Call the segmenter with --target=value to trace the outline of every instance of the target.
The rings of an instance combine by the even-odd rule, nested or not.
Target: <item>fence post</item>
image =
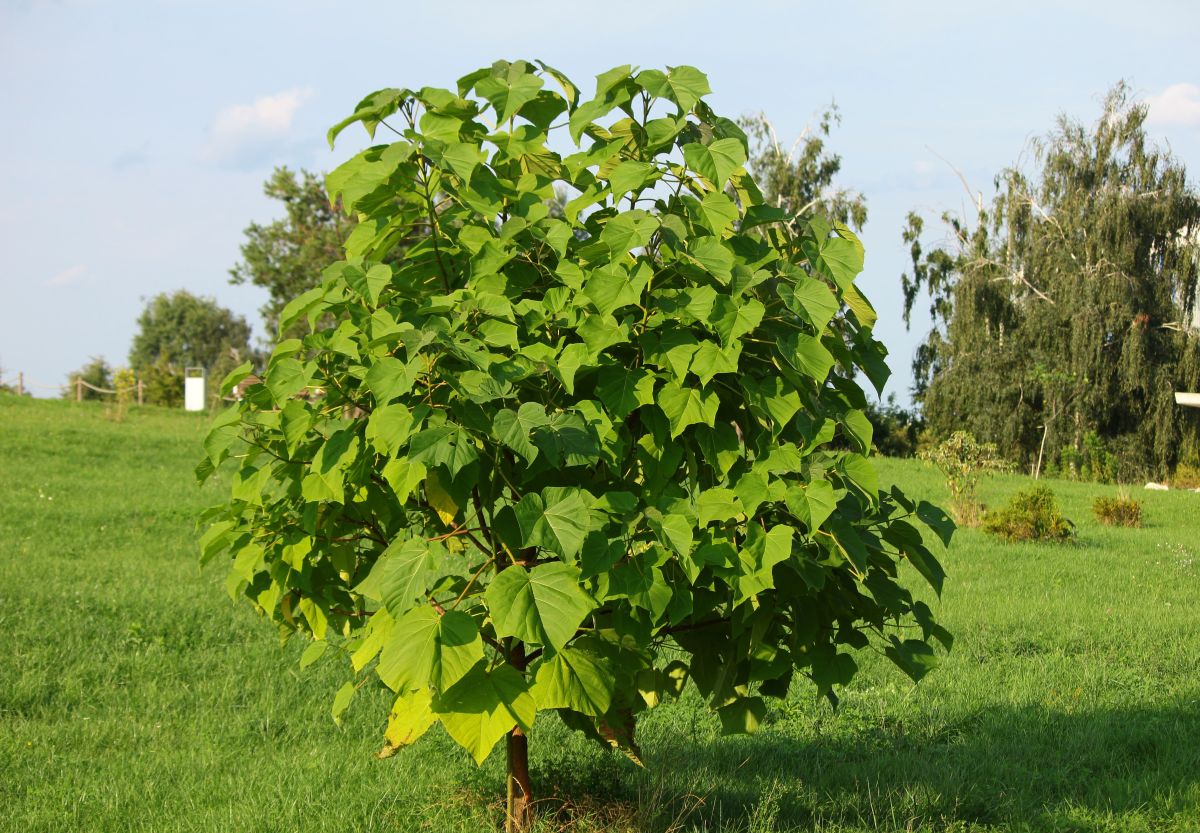
[[[24,396],[24,391],[23,372],[18,372],[17,385],[17,392],[18,396]]]
[[[81,402],[83,397],[82,396],[82,386],[83,382],[81,377],[76,377],[76,401]]]
[[[139,379],[137,381],[137,403],[139,406],[143,406],[143,381]]]

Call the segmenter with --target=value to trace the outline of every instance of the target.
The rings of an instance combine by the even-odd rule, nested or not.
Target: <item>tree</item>
[[[953,525],[941,510],[878,487],[863,393],[848,374],[860,369],[880,387],[888,374],[871,331],[876,315],[852,282],[862,266],[862,245],[847,227],[817,219],[796,225],[787,211],[765,204],[748,173],[745,134],[707,105],[708,79],[690,66],[637,72],[627,65],[602,74],[591,100],[550,66],[501,62],[461,78],[456,91],[385,89],[369,95],[329,136],[354,123],[391,134],[328,175],[329,193],[360,218],[340,260],[281,312],[281,333],[306,320],[314,331],[278,343],[259,382],[214,421],[198,476],[229,470],[231,499],[209,512],[201,559],[232,558],[230,584],[282,627],[314,638],[303,657],[350,656],[348,679],[333,701],[335,720],[373,676],[394,692],[385,752],[413,743],[436,721],[480,763],[506,737],[510,828],[527,826],[532,812],[527,743],[538,711],[555,710],[570,727],[637,758],[636,715],[679,692],[689,679],[731,733],[754,730],[765,711],[763,697],[784,696],[797,673],[829,697],[857,671],[848,649],[876,644],[915,680],[936,662],[929,640],[951,638],[897,580],[898,561],[907,559],[939,592],[944,574],[914,524],[925,522],[948,542]],[[563,123],[578,150],[563,156],[547,147],[546,130]],[[560,220],[548,214],[556,183],[573,189]],[[407,234],[410,243],[401,261],[383,260]],[[246,364],[225,379],[228,390],[251,371]]]
[[[81,398],[85,400],[97,400],[103,398],[103,394],[95,389],[111,389],[113,369],[103,357],[97,357],[93,356],[86,365],[68,376],[68,385],[62,390],[62,398],[67,399]],[[77,387],[79,380],[86,384]]]
[[[740,125],[750,138],[749,155],[749,169],[760,186],[766,203],[782,207],[798,219],[817,213],[861,231],[867,220],[866,196],[848,189],[835,187],[834,181],[841,169],[841,156],[828,151],[825,144],[834,124],[840,124],[841,117],[835,104],[823,113],[816,130],[805,130],[787,151],[780,145],[773,126],[764,113],[741,118]]]
[[[920,438],[924,425],[919,413],[898,405],[894,392],[884,400],[869,402],[865,412],[872,426],[873,443],[881,455],[889,457],[911,457],[916,454]]]
[[[157,363],[165,363],[177,370],[190,366],[211,368],[230,347],[249,355],[250,327],[243,318],[218,305],[215,299],[195,296],[185,290],[179,290],[171,294],[162,293],[150,299],[138,320],[139,331],[134,337],[129,356],[130,366],[141,372]]]
[[[1146,139],[1144,106],[1130,102],[1129,89],[1121,83],[1107,95],[1100,118],[1090,130],[1063,115],[1053,132],[1033,143],[1034,174],[1009,167],[997,177],[997,192],[989,207],[979,200],[975,225],[949,214],[943,216],[953,243],[923,250],[921,217],[910,213],[903,239],[912,246],[913,272],[903,277],[906,323],[918,298],[927,292],[933,328],[913,359],[917,395],[932,433],[942,438],[961,428],[995,442],[1006,457],[1038,469],[1042,456],[1051,461],[1080,452],[1085,436],[1092,431],[1122,459],[1126,476],[1163,475],[1180,459],[1200,456],[1200,427],[1180,415],[1171,396],[1176,389],[1194,390],[1200,381],[1200,352],[1192,322],[1197,289],[1200,200],[1187,182],[1184,165]]]
[[[241,247],[243,261],[231,270],[231,284],[251,284],[268,290],[268,302],[260,309],[269,333],[276,331],[280,312],[289,301],[320,283],[322,269],[340,258],[342,245],[355,224],[355,219],[339,211],[329,200],[320,176],[303,170],[298,175],[284,166],[275,169],[263,187],[266,196],[283,203],[286,217],[264,225],[252,222],[245,230],[246,241]]]

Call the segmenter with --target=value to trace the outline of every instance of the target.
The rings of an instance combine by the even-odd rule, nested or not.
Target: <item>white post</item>
[[[185,368],[185,378],[184,405],[186,412],[203,411],[205,407],[205,372],[203,368],[195,367]]]

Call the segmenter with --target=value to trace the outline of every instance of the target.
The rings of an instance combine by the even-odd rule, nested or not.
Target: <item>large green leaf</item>
[[[945,546],[949,546],[954,531],[956,527],[954,522],[944,510],[926,501],[921,501],[918,505],[916,513],[921,520],[934,531]]]
[[[685,160],[689,167],[702,175],[718,191],[722,190],[729,179],[730,175],[747,161],[746,149],[740,140],[731,138],[717,140],[706,146],[696,143],[684,145],[682,149]]]
[[[429,686],[438,691],[445,691],[461,679],[484,658],[482,643],[475,621],[463,612],[451,610],[442,615],[427,604],[413,609],[397,620],[381,653],[377,671],[384,684],[398,693]]]
[[[365,379],[366,386],[372,393],[378,405],[385,405],[412,388],[413,380],[405,363],[393,357],[384,357],[373,364],[367,372]]]
[[[837,312],[839,307],[837,298],[824,281],[802,277],[793,284],[781,284],[780,294],[791,309],[806,318],[818,332],[822,331]]]
[[[493,418],[492,427],[493,433],[500,442],[517,453],[528,462],[533,462],[539,452],[530,439],[531,433],[548,422],[543,406],[537,403],[523,403],[517,411],[506,409],[502,410]]]
[[[655,379],[655,375],[645,368],[608,367],[600,373],[596,394],[612,414],[618,418],[623,419],[639,406],[652,404]]]
[[[823,384],[835,362],[834,357],[819,339],[804,333],[795,333],[785,347],[785,357],[792,365],[817,382]]]
[[[681,110],[688,111],[704,96],[712,92],[706,75],[696,68],[684,65],[669,68],[667,72],[651,69],[641,71],[636,78],[638,84],[655,96],[667,98],[679,105]]]
[[[394,175],[401,164],[411,157],[414,149],[412,143],[402,141],[383,146],[374,146],[358,154],[326,175],[326,191],[331,202],[336,202],[340,197],[343,207],[348,211],[353,210],[359,201],[382,187]]]
[[[588,279],[582,294],[590,301],[601,314],[608,315],[623,307],[637,304],[640,296],[640,287],[633,282],[628,271],[619,264],[612,264],[595,269]]]
[[[366,438],[374,447],[378,453],[389,456],[394,455],[406,441],[414,425],[413,413],[402,403],[393,403],[373,411],[367,423]]]
[[[513,636],[524,641],[561,649],[575,634],[582,621],[596,605],[580,585],[580,569],[571,565],[560,563],[545,563],[528,570],[517,565],[503,569],[489,585],[485,595],[497,634],[501,636]]]
[[[496,111],[498,124],[505,122],[520,112],[524,105],[534,100],[543,85],[542,79],[534,74],[522,74],[512,79],[504,75],[492,75],[480,80],[475,87],[476,91],[490,102]]]
[[[436,562],[438,551],[427,542],[419,538],[405,538],[393,542],[376,561],[367,577],[355,588],[357,592],[370,599],[383,603],[393,617],[399,617],[426,599],[432,570]]]
[[[607,713],[612,702],[616,681],[614,675],[607,662],[597,653],[575,645],[567,647],[544,659],[538,668],[531,692],[540,709],[566,708],[583,714],[600,717]]]
[[[719,487],[705,490],[697,497],[696,506],[699,526],[703,527],[714,521],[723,522],[735,519],[743,513],[744,509],[738,496],[733,490]]]
[[[701,203],[701,211],[705,224],[714,235],[722,236],[739,216],[738,209],[735,203],[723,193],[718,191],[711,191],[706,193]]]
[[[268,370],[264,382],[277,404],[281,406],[285,404],[289,398],[304,390],[311,380],[313,375],[314,369],[312,365],[293,358],[286,358],[272,364]]]
[[[726,346],[754,330],[762,320],[765,310],[764,304],[754,299],[736,300],[728,296],[720,295],[716,299],[709,319],[714,331]]]
[[[608,176],[613,198],[618,199],[625,194],[632,191],[636,192],[647,186],[657,177],[658,169],[651,163],[632,160],[625,160],[616,165]]]
[[[671,438],[679,436],[689,425],[702,424],[713,427],[719,403],[719,397],[713,390],[682,387],[673,382],[669,382],[658,391],[656,402],[670,421]]]
[[[728,284],[732,278],[731,271],[734,264],[734,255],[717,237],[701,237],[691,241],[688,247],[688,255],[707,272],[715,277],[724,284]]]
[[[550,504],[539,494],[535,493],[527,495],[513,507],[521,529],[524,545],[530,547],[542,547],[564,558],[573,558],[579,551],[588,530],[588,509],[576,491],[571,491],[564,497]]]
[[[837,236],[828,237],[820,242],[819,268],[845,289],[864,268],[864,248],[857,238],[850,233],[849,237]]]
[[[459,683],[433,700],[433,711],[440,719],[445,729],[457,743],[469,752],[477,764],[482,764],[498,741],[513,728],[518,727],[527,732],[531,730],[538,706],[529,692],[529,686],[524,677],[509,665],[501,665],[489,671],[477,664]]]

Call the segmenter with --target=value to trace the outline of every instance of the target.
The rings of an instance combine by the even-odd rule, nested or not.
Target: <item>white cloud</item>
[[[83,278],[87,271],[85,265],[75,265],[65,269],[46,279],[42,282],[43,286],[67,286],[78,282]]]
[[[251,104],[234,105],[219,111],[210,127],[208,140],[202,150],[202,156],[206,161],[235,166],[251,165],[265,161],[289,135],[296,112],[312,94],[311,88],[289,90],[258,98]]]
[[[1149,110],[1147,121],[1152,124],[1169,125],[1200,126],[1200,85],[1189,83],[1178,83],[1168,87],[1160,93],[1146,98]]]

